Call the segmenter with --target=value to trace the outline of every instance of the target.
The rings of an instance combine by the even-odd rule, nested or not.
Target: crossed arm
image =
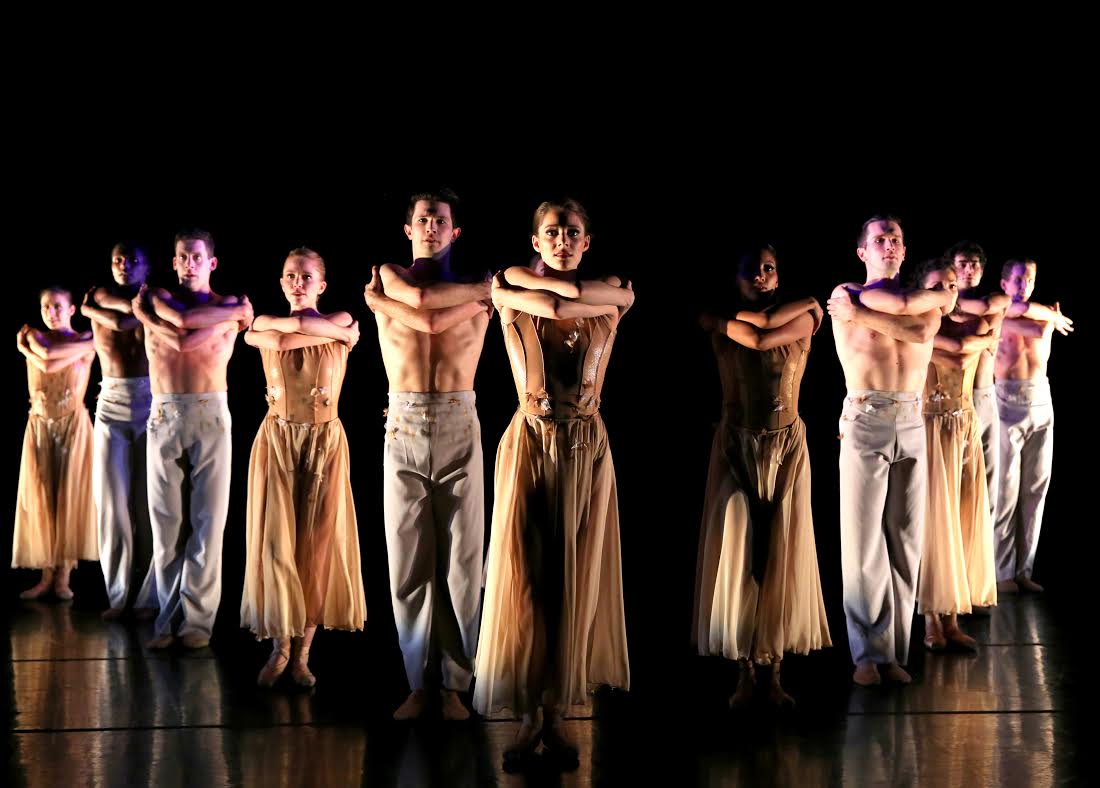
[[[237,328],[240,323],[236,320],[226,320],[196,329],[185,329],[175,325],[157,314],[153,304],[147,302],[150,296],[147,289],[143,287],[131,302],[133,314],[148,330],[176,352],[189,352],[194,351],[215,336]]]
[[[846,286],[842,285],[835,288],[827,304],[828,311],[834,321],[854,323],[878,332],[899,341],[921,344],[931,341],[939,329],[941,317],[939,307],[933,308],[921,314],[889,314],[867,306],[859,300],[853,298],[852,293]],[[922,291],[935,293],[936,291]]]
[[[244,337],[245,342],[251,346],[281,351],[336,342],[344,343],[351,349],[359,339],[358,323],[348,312],[338,312],[325,316],[295,316],[287,317],[257,316]]]
[[[634,295],[631,283],[612,276],[599,280],[587,280],[574,283],[538,276],[526,268],[517,266],[497,274],[492,281],[492,298],[505,323],[513,322],[520,312],[556,320],[595,317],[601,315],[622,316],[633,305]],[[576,296],[562,294],[576,292]]]
[[[416,287],[422,292],[446,285],[442,292],[447,293],[447,299],[435,299],[435,303],[456,298],[459,292],[463,293],[463,298],[470,299],[442,307],[418,307],[392,296],[385,284],[386,278],[377,267],[372,267],[372,278],[364,288],[364,300],[372,312],[382,314],[418,332],[432,334],[438,334],[473,317],[488,308],[481,293],[488,293],[488,282],[472,285],[456,285],[452,283],[442,283]],[[407,285],[401,277],[396,277],[397,281]],[[423,299],[417,295],[416,301],[423,304]],[[471,288],[464,291],[460,291],[454,288]]]
[[[156,315],[165,322],[181,329],[191,330],[207,328],[226,322],[237,322],[242,331],[250,327],[253,317],[253,309],[246,295],[238,299],[234,296],[226,296],[217,304],[206,304],[190,307],[186,307],[175,301],[167,291],[157,289],[150,292],[150,301]]]
[[[90,332],[75,335],[69,338],[63,337],[53,338],[47,337],[25,324],[17,334],[17,350],[27,358],[28,362],[43,372],[55,372],[65,368],[77,361],[94,353],[94,347]]]
[[[761,328],[740,318],[730,319],[704,313],[700,318],[700,323],[704,330],[717,332],[746,347],[761,351],[783,346],[812,336],[818,325],[808,310],[805,309],[786,322],[774,328]],[[747,313],[756,315],[764,313]],[[739,312],[739,316],[745,313]]]
[[[372,279],[380,276],[381,288],[387,297],[417,310],[437,310],[487,300],[491,294],[488,281],[472,283],[439,282],[427,283],[418,283],[410,281],[403,275],[404,269],[395,265],[388,264],[372,269]]]
[[[115,331],[130,331],[136,328],[141,322],[133,315],[131,301],[113,294],[101,287],[94,287],[85,294],[80,313],[93,322],[107,327]]]

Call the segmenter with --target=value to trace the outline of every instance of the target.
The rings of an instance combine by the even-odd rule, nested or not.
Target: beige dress
[[[98,560],[98,538],[91,480],[93,429],[84,401],[93,356],[89,355],[56,372],[45,373],[28,363],[27,372],[31,407],[23,443],[13,541],[12,566],[22,568],[51,568],[81,560]]]
[[[973,404],[973,386],[978,358],[976,354],[969,365],[962,370],[931,362],[926,380],[923,409],[927,434],[928,502],[922,559],[918,584],[918,604],[921,613],[970,613],[973,606],[996,605],[996,576],[993,546],[993,525],[987,500],[985,468],[980,425]]]
[[[506,709],[527,713],[543,702],[565,705],[586,703],[588,691],[600,685],[630,687],[622,588],[619,526],[614,469],[606,431],[598,410],[605,372],[616,331],[617,318],[607,316],[556,321],[524,314],[503,328],[520,404],[498,447],[495,476],[495,495],[480,640],[475,671],[474,706],[484,714]]]
[[[346,368],[348,349],[342,343],[330,343],[287,351],[261,350],[267,384],[269,411],[260,428],[251,450],[248,487],[245,579],[240,621],[260,638],[300,636],[308,626],[353,630],[362,629],[366,616],[356,518],[350,481],[348,444],[336,410]]]
[[[811,481],[805,426],[798,414],[798,396],[809,348],[809,339],[765,351],[752,350],[717,334],[712,338],[723,390],[723,414],[712,445],[699,545],[692,639],[700,654],[769,663],[788,652],[803,653],[831,645],[819,575],[811,507]]]

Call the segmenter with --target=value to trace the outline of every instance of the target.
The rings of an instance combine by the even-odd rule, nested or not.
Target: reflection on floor
[[[314,666],[320,682],[312,692],[260,691],[253,683],[265,649],[240,632],[217,637],[211,650],[151,654],[141,645],[150,633],[149,624],[101,622],[95,612],[56,602],[17,604],[9,612],[7,699],[10,704],[8,785],[302,786],[317,785],[797,785],[1016,785],[1039,786],[1079,780],[1082,678],[1050,597],[1006,597],[990,618],[971,617],[965,626],[983,644],[977,655],[927,655],[920,650],[920,623],[915,625],[911,666],[916,680],[912,688],[864,690],[852,687],[844,649],[785,661],[785,682],[800,703],[795,711],[776,715],[764,702],[734,717],[724,707],[736,676],[730,664],[670,648],[660,672],[652,656],[633,692],[597,695],[592,716],[567,719],[564,731],[579,745],[580,769],[560,775],[540,765],[524,776],[503,773],[500,757],[519,725],[512,721],[392,723],[386,718],[405,689],[393,675],[380,680],[374,662],[362,660],[363,634],[323,633]]]

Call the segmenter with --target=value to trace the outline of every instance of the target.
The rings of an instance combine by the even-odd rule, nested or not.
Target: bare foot
[[[188,649],[195,650],[208,647],[210,642],[210,638],[200,634],[194,633],[189,633],[182,636],[180,640],[183,646]]]
[[[59,599],[64,600],[72,600],[74,596],[69,584],[71,568],[67,566],[55,570],[53,588],[55,596]]]
[[[997,589],[998,593],[1019,593],[1020,588],[1014,580],[1005,580],[997,583]]]
[[[417,719],[423,714],[427,703],[427,696],[426,691],[421,689],[412,691],[404,702],[397,708],[393,714],[394,719],[400,721],[405,721]]]
[[[868,687],[881,684],[882,680],[875,663],[868,661],[864,661],[857,664],[856,668],[853,674],[853,682],[859,686]]]
[[[1033,593],[1039,593],[1044,591],[1044,587],[1025,576],[1019,576],[1015,579],[1020,589],[1020,590]]]
[[[124,612],[124,608],[110,608],[103,611],[100,615],[101,619],[105,621],[112,621],[120,619]]]
[[[746,707],[751,701],[755,687],[755,675],[752,663],[743,659],[740,664],[740,669],[738,683],[735,691],[729,699],[728,704],[731,709],[738,710]]]
[[[456,691],[443,688],[440,691],[441,709],[441,713],[444,720],[453,721],[464,721],[469,719],[470,715],[469,711],[465,707]]]
[[[156,637],[150,640],[146,643],[146,647],[151,650],[161,650],[169,648],[174,644],[175,640],[174,636],[171,634],[165,634]]]
[[[884,669],[886,679],[893,682],[907,685],[912,682],[912,677],[901,666],[896,663],[889,663]]]
[[[977,641],[962,631],[958,624],[957,615],[951,615],[944,621],[944,633],[947,640],[956,647],[969,651],[977,651]]]

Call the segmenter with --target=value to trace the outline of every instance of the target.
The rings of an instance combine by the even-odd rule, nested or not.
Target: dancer
[[[327,287],[324,259],[312,249],[300,248],[291,251],[284,264],[280,284],[291,309],[289,318],[257,316],[244,341],[260,350],[267,382],[268,413],[254,440],[249,466],[245,577],[240,621],[260,638],[274,639],[272,654],[257,678],[259,686],[272,687],[289,665],[294,683],[308,688],[317,682],[307,663],[317,626],[348,630],[362,630],[366,615],[355,510],[349,475],[348,445],[337,410],[349,352],[359,339],[358,324],[346,311],[325,315],[317,311],[318,299]]]
[[[780,684],[780,667],[784,652],[801,653],[831,645],[818,571],[810,497],[810,471],[804,424],[798,414],[798,396],[813,334],[820,325],[822,307],[812,298],[781,305],[776,296],[779,278],[775,248],[766,245],[740,259],[736,273],[737,299],[744,308],[731,319],[704,313],[700,324],[710,333],[723,389],[722,417],[712,445],[697,563],[693,640],[701,655],[717,655],[740,662],[738,687],[728,703],[735,708],[747,704],[755,686],[754,664],[771,667],[769,697],[775,705],[794,704]],[[772,329],[756,327],[766,318]]]
[[[535,213],[532,243],[541,257],[534,269],[513,267],[493,278],[493,300],[500,313],[520,405],[498,447],[494,507],[474,705],[483,714],[507,708],[522,716],[523,724],[504,756],[505,768],[519,767],[542,740],[550,756],[566,767],[577,765],[576,747],[563,738],[559,724],[562,707],[585,702],[588,690],[600,684],[629,688],[615,475],[606,432],[599,411],[601,391],[618,323],[635,299],[631,286],[615,277],[580,281],[578,267],[591,242],[590,223],[583,207],[574,200],[541,204]],[[535,718],[542,707],[541,725]]]
[[[24,325],[17,334],[17,348],[26,358],[31,409],[24,436],[20,469],[12,553],[12,567],[41,569],[40,581],[20,594],[21,600],[37,599],[52,590],[59,599],[71,600],[70,574],[79,559],[96,560],[98,555],[91,482],[92,427],[84,402],[94,350],[91,332],[76,333],[70,325],[75,311],[70,292],[60,287],[49,287],[40,292],[40,310],[45,332]]]

